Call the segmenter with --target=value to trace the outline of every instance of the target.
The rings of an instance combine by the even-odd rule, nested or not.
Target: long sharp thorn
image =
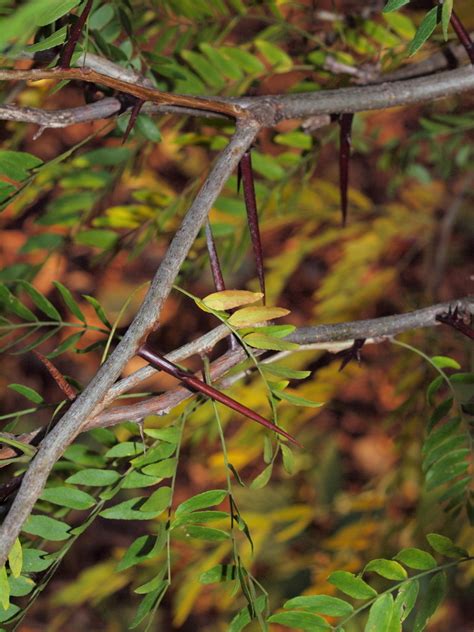
[[[241,165],[240,161],[237,168],[237,193],[240,193],[240,189],[242,177],[242,172]]]
[[[469,57],[471,64],[474,64],[474,43],[469,33],[453,9],[451,13],[451,19],[450,17],[451,24],[460,42],[464,47]]]
[[[130,133],[134,126],[139,113],[144,104],[144,100],[137,100],[134,104],[132,108],[130,118],[125,132],[122,141],[122,146],[126,141]]]
[[[350,113],[344,113],[339,116],[340,134],[339,164],[340,178],[340,193],[342,217],[343,226],[345,226],[347,221],[347,210],[348,202],[347,197],[349,173],[349,166],[351,147],[351,131],[354,114]]]
[[[265,283],[263,257],[256,200],[253,174],[250,149],[243,156],[240,162],[240,168],[241,174],[249,228],[251,239],[257,270],[257,274],[261,291],[263,294],[263,301],[265,304]]]
[[[341,354],[343,359],[339,368],[340,373],[352,360],[356,360],[360,366],[361,361],[361,356],[360,352],[365,343],[366,339],[364,338],[362,339],[355,339],[352,346],[348,349],[344,350]]]
[[[137,354],[148,362],[157,369],[162,370],[183,382],[190,390],[197,391],[210,398],[223,404],[241,414],[248,417],[272,431],[284,437],[291,443],[299,447],[303,447],[290,434],[272,423],[257,413],[197,378],[191,373],[179,367],[155,352],[145,345],[138,350]]]
[[[72,28],[67,41],[64,45],[59,56],[58,64],[60,68],[66,69],[70,67],[70,63],[76,46],[89,13],[92,7],[92,0],[88,0],[82,13]]]
[[[205,227],[206,241],[211,270],[216,291],[221,291],[225,290],[225,284],[215,242],[211,226],[209,221],[207,221]]]
[[[212,275],[216,291],[222,291],[226,289],[215,242],[210,222],[207,220],[205,227],[206,241]],[[235,338],[232,333],[229,338],[229,348],[234,349],[238,346]]]
[[[462,317],[458,313],[457,306],[454,311],[449,310],[446,314],[439,314],[436,316],[436,320],[441,323],[450,326],[459,331],[467,337],[474,340],[474,330],[468,325],[463,321]]]
[[[66,396],[69,400],[73,401],[76,397],[76,394],[74,390],[64,377],[51,361],[42,354],[35,350],[32,351],[35,355],[46,368],[60,389]]]

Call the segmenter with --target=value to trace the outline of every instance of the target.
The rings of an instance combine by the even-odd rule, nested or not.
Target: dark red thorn
[[[360,352],[365,343],[366,339],[362,338],[363,339],[355,339],[352,346],[348,349],[341,352],[342,360],[341,364],[339,368],[340,373],[352,360],[356,360],[360,366],[361,360],[361,356]]]
[[[241,163],[238,164],[237,173],[237,193],[240,193],[240,189],[242,177]]]
[[[130,133],[134,126],[139,113],[144,104],[144,100],[137,99],[132,107],[130,118],[125,132],[122,141],[122,146],[126,141]]]
[[[58,66],[61,68],[66,69],[70,67],[70,63],[76,46],[87,18],[92,7],[92,0],[88,0],[82,13],[72,28],[64,45],[59,56]]]
[[[146,344],[138,350],[137,354],[148,362],[157,369],[162,370],[183,382],[185,386],[191,390],[199,392],[208,397],[225,405],[235,411],[255,421],[270,430],[284,437],[291,443],[299,447],[303,447],[292,436],[257,413],[197,378],[191,373],[179,367],[151,349]]]
[[[339,184],[340,188],[340,195],[343,227],[346,225],[347,217],[347,209],[348,203],[347,199],[349,172],[349,165],[351,149],[351,132],[354,113],[345,113],[339,115],[340,135],[339,162],[340,180]]]
[[[466,29],[457,15],[453,10],[450,17],[451,24],[460,42],[464,47],[469,57],[471,64],[474,64],[474,43],[469,33]]]
[[[256,200],[253,173],[250,150],[247,150],[243,156],[239,164],[247,213],[248,223],[257,270],[257,274],[261,291],[263,295],[263,299],[264,305],[266,300],[265,293],[265,283],[263,259],[263,253],[262,249]]]
[[[59,371],[50,360],[34,349],[33,352],[40,361],[46,368],[60,389],[66,396],[71,402],[76,398],[76,394],[74,390]]]
[[[209,221],[207,221],[205,229],[206,237],[206,241],[209,257],[211,270],[216,291],[222,291],[226,289],[225,284],[214,239],[211,226]],[[232,333],[229,338],[229,348],[234,349],[238,346],[234,335]]]
[[[205,227],[206,241],[211,270],[216,291],[221,291],[225,290],[225,284],[214,239],[211,226],[208,220]]]
[[[463,334],[469,338],[474,340],[474,330],[468,325],[464,322],[458,311],[457,305],[453,310],[449,309],[447,313],[441,314],[436,315],[436,320],[441,323],[450,326],[459,331]]]

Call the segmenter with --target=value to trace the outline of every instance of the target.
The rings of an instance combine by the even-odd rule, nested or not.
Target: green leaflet
[[[317,632],[331,629],[331,627],[327,621],[321,616],[307,612],[286,612],[273,615],[267,619],[268,622],[281,624],[290,628],[296,628],[310,632]]]
[[[369,599],[376,596],[377,592],[362,579],[347,571],[335,571],[329,575],[328,582],[332,584],[346,594],[356,599]]]
[[[410,568],[418,570],[427,570],[435,568],[437,567],[436,560],[428,552],[415,548],[405,548],[396,555],[394,559],[397,560]]]
[[[25,523],[22,530],[26,533],[38,536],[46,540],[55,541],[62,541],[71,537],[69,525],[63,522],[44,515],[32,514]]]
[[[354,609],[352,605],[341,599],[332,596],[322,595],[312,595],[310,596],[301,596],[293,598],[285,602],[284,607],[286,609],[297,609],[306,610],[324,615],[336,617],[346,617],[352,613]]]
[[[74,474],[67,479],[66,478],[66,483],[90,486],[106,486],[114,483],[121,477],[116,471],[101,469],[89,468],[80,471]]]
[[[177,517],[190,512],[211,506],[220,504],[227,496],[227,490],[209,490],[196,495],[193,497],[186,500],[178,506],[175,512],[175,516]]]
[[[422,632],[425,628],[430,618],[434,614],[444,598],[446,591],[446,576],[445,572],[438,572],[429,580],[427,593],[422,601],[414,622],[413,632]]]
[[[377,599],[370,608],[368,620],[363,632],[380,632],[387,629],[391,621],[394,605],[393,595],[389,594],[384,594],[377,598]]]
[[[410,0],[387,0],[387,1],[384,7],[383,12],[386,13],[397,10],[410,2]]]
[[[408,48],[408,53],[410,56],[416,53],[431,35],[439,22],[441,18],[441,6],[435,6],[426,14],[417,30],[414,38]]]

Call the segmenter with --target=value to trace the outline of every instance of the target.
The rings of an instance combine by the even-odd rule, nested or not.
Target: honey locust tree
[[[5,385],[1,438],[0,620],[4,629],[20,629],[26,616],[50,627],[83,628],[77,607],[91,605],[86,615],[90,629],[188,629],[290,629],[347,631],[425,630],[449,590],[461,594],[472,573],[466,544],[473,513],[470,486],[473,377],[467,366],[473,304],[460,280],[451,284],[450,244],[472,189],[472,148],[466,141],[474,120],[468,106],[474,84],[474,47],[464,20],[468,2],[305,2],[80,0],[11,2],[1,2],[2,147],[0,154],[3,265],[0,278],[2,381]],[[361,372],[375,383],[374,397],[386,397],[386,414],[361,425],[345,393],[361,390]],[[353,450],[354,424],[370,436],[368,459]],[[462,230],[456,233],[461,252],[467,242]],[[110,604],[101,616],[96,604]]]

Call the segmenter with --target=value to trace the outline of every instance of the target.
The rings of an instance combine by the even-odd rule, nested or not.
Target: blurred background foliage
[[[108,348],[111,327],[120,335],[131,320],[169,242],[217,152],[225,145],[233,129],[226,121],[141,114],[127,144],[120,144],[129,116],[38,133],[37,126],[2,122],[0,280],[39,320],[13,330],[2,320],[5,352],[0,370],[4,432],[25,432],[47,422],[62,396],[43,365],[30,351],[37,346],[78,389],[92,377]],[[406,311],[467,294],[472,280],[469,258],[472,251],[472,94],[436,102],[356,115],[353,131],[348,226],[340,227],[336,126],[311,127],[292,121],[261,132],[253,154],[269,303],[290,309],[286,322],[299,326],[381,316]],[[436,530],[466,547],[473,541],[466,513],[446,514],[424,485],[422,449],[429,414],[425,390],[436,374],[421,357],[389,342],[364,348],[361,367],[350,364],[341,373],[337,356],[316,350],[289,355],[283,364],[295,370],[310,369],[311,376],[291,384],[292,392],[325,405],[316,409],[280,404],[280,421],[305,447],[272,459],[274,438],[226,409],[218,409],[225,432],[228,459],[246,485],[233,481],[233,494],[253,539],[253,552],[243,533],[238,534],[241,562],[268,591],[273,611],[293,595],[337,594],[326,578],[334,570],[360,571],[370,559],[394,556],[402,547],[426,546],[425,535]],[[325,89],[351,85],[361,69],[377,74],[399,68],[430,2],[412,2],[400,12],[381,14],[382,2],[197,1],[95,1],[81,47],[145,74],[159,88],[179,93],[238,96]],[[17,597],[39,593],[18,630],[126,630],[140,601],[132,591],[152,579],[166,562],[166,551],[128,566],[122,562],[134,539],[162,530],[167,519],[163,513],[150,521],[93,519],[85,535],[60,546],[35,540],[35,546],[54,552],[61,565],[52,578],[43,574],[35,587],[17,586]],[[232,543],[227,539],[210,542],[177,530],[171,546],[172,588],[165,596],[151,629],[221,631],[245,601],[233,582],[207,584],[198,578],[216,564],[229,562]],[[174,490],[173,507],[204,490],[226,488],[226,469],[213,404],[201,402],[188,416],[184,405],[165,416],[145,419],[149,439],[155,429],[180,426],[180,416],[187,415]],[[258,290],[243,203],[234,177],[228,181],[210,216],[228,288]],[[27,3],[1,2],[0,7],[15,44],[1,61],[8,67],[13,51],[52,52],[66,39],[68,12],[84,5],[72,0],[58,16],[51,4],[39,1]],[[136,423],[81,436],[54,468],[52,488],[82,468],[107,468],[104,451],[122,441],[141,441]],[[218,322],[176,291],[168,298],[154,343],[165,353],[207,331]],[[83,86],[44,81],[2,85],[2,100],[33,107],[65,108],[83,104]],[[434,632],[471,630],[473,614],[468,592],[473,570],[466,564],[451,577],[450,594],[427,628]],[[459,334],[438,328],[403,335],[401,339],[429,353],[452,356],[469,372],[473,352]],[[183,267],[178,284],[200,297],[214,290],[202,233]],[[269,398],[260,378],[250,377],[229,389],[233,397],[265,415]],[[45,498],[37,509],[71,525],[86,525],[80,507],[53,509]],[[440,28],[410,63],[431,56],[443,43]],[[149,392],[163,392],[175,382],[162,374],[145,384]],[[56,306],[57,316],[40,308],[26,281]],[[25,392],[5,388],[13,381],[41,393],[42,401],[25,401]],[[454,3],[467,28],[474,29],[469,0]],[[346,632],[363,631],[367,612],[347,624]],[[250,483],[272,462],[271,478]],[[133,485],[119,493],[122,501],[135,497]],[[128,373],[144,364],[138,357],[127,366]],[[228,517],[210,525],[226,530]],[[2,42],[8,41],[8,29],[2,29]]]

